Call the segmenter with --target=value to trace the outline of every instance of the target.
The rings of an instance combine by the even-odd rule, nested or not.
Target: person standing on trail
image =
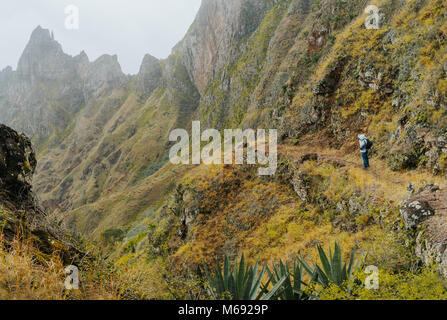
[[[368,139],[367,139],[365,135],[362,134],[358,135],[358,136],[360,147],[361,154],[362,154],[364,169],[367,169],[369,166],[368,150],[372,147],[372,142]]]

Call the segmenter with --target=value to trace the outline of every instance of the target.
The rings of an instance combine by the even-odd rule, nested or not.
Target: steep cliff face
[[[7,67],[0,71],[0,86],[1,94],[3,95],[7,90],[8,86],[12,79],[14,74],[14,72],[12,68],[8,66],[9,67]]]
[[[44,255],[59,254],[65,263],[73,262],[77,258],[79,253],[70,241],[67,235],[49,222],[44,211],[39,206],[32,191],[32,179],[36,164],[36,158],[29,139],[4,125],[0,125],[0,220],[2,245],[7,245],[16,239],[24,239],[31,240],[38,251],[37,258],[43,258],[40,254]]]
[[[195,22],[167,60],[161,60],[145,55],[138,76],[123,76],[115,56],[104,56],[91,63],[84,52],[75,57],[66,56],[47,30],[36,29],[16,71],[7,68],[0,73],[0,120],[31,133],[37,142],[39,159],[35,187],[46,206],[71,227],[94,239],[117,238],[140,248],[192,267],[225,252],[233,256],[244,250],[250,260],[260,255],[264,260],[272,260],[301,251],[307,253],[314,244],[342,239],[348,248],[358,244],[370,249],[373,262],[396,272],[410,264],[397,231],[397,202],[405,198],[405,183],[435,180],[444,189],[446,168],[446,4],[442,1],[379,1],[381,26],[378,30],[365,28],[367,1],[255,0],[204,0]],[[279,173],[275,178],[256,178],[251,167],[219,168],[176,167],[168,163],[169,133],[174,128],[189,128],[192,119],[200,119],[203,127],[225,128],[248,127],[277,128],[281,137]],[[360,131],[374,140],[371,172],[360,170],[357,135]],[[439,255],[444,255],[443,238]]]
[[[91,98],[95,98],[99,97],[109,90],[125,86],[128,81],[128,77],[123,74],[116,55],[112,56],[108,55],[103,55],[86,67],[81,74],[81,78],[84,83],[84,94]]]
[[[100,57],[97,61],[90,63],[87,56],[84,52],[74,58],[64,53],[61,46],[49,31],[38,26],[32,33],[29,41],[18,63],[17,71],[7,69],[2,72],[1,80],[8,76],[8,81],[0,80],[0,121],[10,125],[30,136],[38,149],[44,149],[46,145],[60,143],[61,135],[70,123],[77,112],[82,109],[90,97],[102,95],[115,88],[121,87],[126,84],[127,79],[121,70],[116,57],[106,56]]]
[[[32,177],[37,163],[34,152],[32,149],[30,141],[26,136],[22,135],[3,125],[0,125],[1,146],[0,151],[0,186],[6,196],[17,204],[18,204],[23,200],[24,205],[32,199],[31,189]]]
[[[112,213],[106,218],[103,214],[103,206],[97,202],[113,196],[114,201],[120,201],[125,205],[129,188],[138,187],[145,189],[145,194],[150,192],[146,180],[166,164],[169,146],[168,139],[169,132],[176,128],[189,128],[193,116],[200,103],[200,92],[209,81],[214,73],[240,53],[240,48],[234,45],[254,32],[274,2],[264,1],[252,1],[248,3],[237,1],[204,1],[196,20],[182,42],[177,45],[169,59],[160,61],[149,55],[145,55],[138,75],[130,78],[122,76],[115,57],[102,57],[90,64],[84,52],[74,58],[82,87],[83,103],[68,125],[55,137],[50,137],[40,144],[42,151],[35,185],[44,202],[49,208],[63,211],[71,226],[82,225],[79,229],[88,234],[94,232],[96,237],[108,227],[130,223],[140,214],[144,207],[152,203],[140,198],[132,200],[138,204],[128,211]],[[170,191],[172,186],[154,199],[158,201]],[[164,184],[171,183],[162,178]]]
[[[39,26],[32,33],[29,41],[22,54],[18,63],[17,72],[18,77],[33,84],[40,79],[55,80],[61,80],[70,72],[74,73],[76,68],[71,57],[62,51],[62,47],[53,37],[49,30],[44,29]]]
[[[144,95],[149,96],[153,93],[153,91],[159,87],[161,83],[163,74],[162,69],[161,62],[156,58],[148,54],[143,58],[143,60],[139,72],[137,76],[137,89],[140,93]]]
[[[243,42],[229,55],[224,66],[215,71],[202,96],[199,112],[201,119],[210,127],[238,126],[247,127],[268,126],[277,121],[274,126],[281,127],[280,122],[284,120],[283,110],[287,109],[296,92],[288,90],[288,84],[293,80],[294,91],[300,87],[297,78],[304,87],[319,59],[329,52],[333,44],[334,34],[341,30],[363,11],[366,2],[337,2],[329,1],[322,3],[304,0],[271,2],[258,26],[250,35],[245,37]]]
[[[45,206],[63,214],[69,225],[86,234],[98,237],[109,227],[131,223],[140,212],[147,201],[138,197],[139,204],[132,209],[118,212],[107,217],[102,215],[103,207],[96,202],[111,196],[120,199],[124,205],[128,189],[141,185],[147,188],[144,180],[164,166],[168,160],[169,132],[176,128],[188,128],[191,116],[198,105],[199,95],[195,86],[189,77],[185,66],[180,63],[178,56],[174,55],[165,60],[160,61],[148,55],[144,58],[139,74],[131,77],[123,75],[115,56],[103,56],[90,64],[85,52],[75,57],[82,93],[82,104],[77,112],[71,116],[66,126],[56,134],[45,139],[38,146],[40,157],[35,184]]]
[[[0,121],[7,124],[12,125],[21,131],[25,132],[37,141],[42,137],[46,138],[57,128],[63,128],[69,121],[69,117],[77,111],[82,103],[82,89],[76,76],[77,66],[71,57],[63,53],[61,46],[52,37],[49,31],[39,27],[34,30],[18,64],[17,71],[10,73],[10,80],[2,85],[0,103]],[[28,115],[22,118],[23,113]]]
[[[390,1],[378,3],[380,10],[380,29],[365,29],[366,14],[360,15],[340,30],[340,21],[346,21],[344,17],[348,13],[340,6],[332,15],[322,16],[326,19],[337,18],[338,24],[325,30],[327,42],[317,50],[312,47],[306,64],[302,64],[285,85],[281,105],[273,111],[278,120],[277,125],[284,138],[288,137],[296,141],[324,131],[326,139],[335,147],[350,150],[356,147],[356,132],[365,132],[376,141],[377,151],[394,171],[425,167],[435,174],[445,174],[445,139],[446,129],[445,86],[445,62],[446,28],[445,4],[441,1]],[[358,12],[367,4],[352,4],[356,9],[350,12]]]
[[[254,0],[241,1],[237,0],[204,0],[195,20],[184,39],[172,50],[174,54],[178,52],[182,63],[186,68],[192,80],[201,94],[204,94],[206,88],[210,82],[214,80],[216,73],[229,63],[234,56],[239,54],[241,49],[238,45],[243,45],[242,40],[250,35],[256,30],[266,14],[276,1]]]

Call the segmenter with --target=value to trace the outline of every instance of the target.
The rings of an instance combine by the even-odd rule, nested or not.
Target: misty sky
[[[0,70],[9,65],[16,69],[18,60],[29,39],[31,32],[39,25],[47,29],[53,30],[55,38],[62,45],[64,52],[76,56],[81,50],[85,50],[91,61],[103,54],[117,54],[120,63],[124,72],[134,74],[138,72],[143,57],[147,52],[158,58],[164,58],[168,56],[173,46],[182,39],[192,22],[200,6],[201,0],[37,0],[18,0],[8,1],[2,0],[0,6]],[[79,9],[79,30],[66,30],[65,25],[66,16],[65,8],[69,5],[76,5]]]

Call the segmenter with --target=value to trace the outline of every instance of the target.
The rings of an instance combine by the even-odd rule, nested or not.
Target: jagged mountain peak
[[[236,55],[240,48],[239,46],[235,46],[240,40],[255,31],[263,19],[265,15],[271,8],[274,2],[268,2],[264,0],[249,0],[245,1],[233,0],[204,0],[194,21],[183,40],[178,43],[173,49],[174,54],[179,53],[182,63],[186,68],[190,77],[193,81],[200,93],[204,93],[207,85],[216,73]]]
[[[120,64],[119,64],[117,55],[112,55],[104,54],[88,65],[88,67],[85,73],[81,75],[85,82],[85,88],[88,92],[86,93],[92,93],[98,91],[97,94],[99,94],[103,90],[97,91],[101,88],[105,88],[104,85],[107,85],[107,87],[118,87],[122,85],[126,82],[127,77],[122,71]]]
[[[91,63],[89,73],[94,73],[98,75],[103,80],[111,80],[115,78],[120,78],[124,76],[124,74],[119,63],[117,55],[104,54],[99,57]]]
[[[63,52],[62,47],[54,38],[53,34],[47,29],[38,26],[32,33],[29,41],[19,61],[17,69],[19,75],[23,77],[41,77],[55,79],[59,78],[61,74],[65,72],[70,64],[71,57]]]
[[[162,77],[162,71],[160,61],[156,58],[149,54],[146,54],[143,59],[138,75],[137,80],[137,88],[140,93],[145,94],[150,94],[156,89],[159,84]]]
[[[0,73],[9,73],[13,72],[13,70],[11,66],[8,66],[6,67],[0,71]]]
[[[84,50],[83,50],[78,54],[80,55],[75,56],[75,58],[81,60],[81,61],[85,61],[89,62],[89,60],[88,56]]]
[[[52,33],[49,29],[46,29],[42,28],[39,24],[33,31],[30,38],[30,42],[46,42],[53,41],[54,39],[54,37]]]
[[[121,70],[121,67],[118,61],[118,56],[116,55],[103,54],[94,61],[93,60],[93,64],[98,65],[109,65],[115,67],[119,67]]]
[[[86,54],[84,50],[82,50],[78,55],[73,58],[75,62],[78,67],[78,70],[81,75],[84,74],[88,67],[90,63],[90,61],[87,54]]]
[[[140,73],[144,66],[149,64],[158,63],[159,61],[160,60],[150,54],[146,54],[143,58],[141,67],[140,68]]]

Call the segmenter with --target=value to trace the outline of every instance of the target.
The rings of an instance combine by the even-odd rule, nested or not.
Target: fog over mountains
[[[147,52],[159,58],[166,58],[171,52],[172,47],[185,35],[199,8],[201,0],[167,0],[163,1],[149,0],[145,1],[101,0],[92,1],[84,0],[63,1],[45,0],[38,1],[19,0],[11,2],[4,2],[0,14],[2,25],[0,32],[0,38],[8,44],[2,52],[0,59],[0,70],[9,65],[16,69],[19,58],[29,38],[31,31],[38,25],[53,31],[56,38],[63,46],[65,52],[71,55],[77,55],[81,50],[85,50],[92,61],[104,54],[117,54],[124,73],[129,74],[137,74],[142,58]],[[66,28],[66,22],[70,20],[72,12],[69,6],[75,6],[79,11],[79,29]]]

